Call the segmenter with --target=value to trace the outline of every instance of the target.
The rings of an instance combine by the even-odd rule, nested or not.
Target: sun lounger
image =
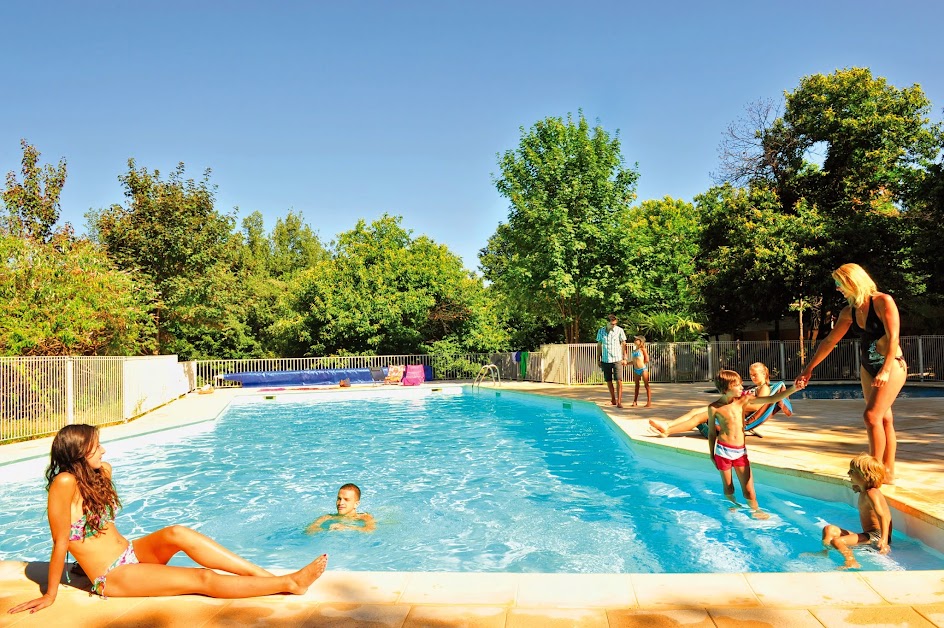
[[[406,368],[402,365],[390,365],[388,368],[387,375],[384,379],[384,384],[399,384],[403,377]]]

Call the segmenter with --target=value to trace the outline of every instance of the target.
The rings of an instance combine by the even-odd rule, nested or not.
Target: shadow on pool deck
[[[242,600],[217,600],[194,596],[100,600],[77,587],[61,585],[55,605],[37,614],[5,614],[10,607],[38,595],[46,563],[0,562],[0,626],[237,626],[379,626],[401,628],[425,626],[526,627],[579,626],[852,626],[873,625],[944,626],[944,571],[774,574],[498,574],[339,572],[330,570],[303,596],[275,596]],[[762,437],[747,440],[753,463],[845,479],[850,457],[867,449],[861,400],[796,400],[794,417],[775,416],[761,427]],[[944,520],[944,399],[899,399],[895,405],[899,442],[897,483],[884,489],[890,500]],[[632,438],[647,445],[687,450],[707,456],[707,442],[695,433],[662,439],[648,433],[648,418],[672,419],[694,406],[710,403],[709,384],[653,384],[653,408],[612,408],[604,385],[572,387],[508,381],[501,387],[597,403]],[[107,428],[109,438],[118,438],[214,418],[239,391],[227,390],[211,395],[190,395],[126,425]],[[48,456],[50,438],[0,447],[0,464],[21,458]]]

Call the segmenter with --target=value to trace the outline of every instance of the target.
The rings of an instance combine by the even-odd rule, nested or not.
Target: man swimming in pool
[[[805,382],[800,382],[789,388],[770,396],[760,397],[753,397],[744,393],[741,376],[735,371],[725,369],[718,372],[715,381],[716,387],[722,396],[708,407],[708,427],[709,455],[722,476],[724,496],[737,506],[732,476],[732,468],[737,475],[744,497],[753,512],[753,517],[757,519],[768,519],[770,515],[760,510],[756,497],[752,475],[745,444],[744,421],[744,409],[749,403],[762,404],[777,403],[805,386]]]
[[[353,530],[368,533],[376,530],[376,522],[372,515],[365,513],[357,513],[361,492],[358,486],[350,483],[344,485],[339,489],[336,500],[337,514],[326,514],[320,517],[307,527],[306,533],[311,534],[324,531]]]

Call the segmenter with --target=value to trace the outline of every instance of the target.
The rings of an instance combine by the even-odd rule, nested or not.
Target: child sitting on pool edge
[[[845,564],[839,569],[856,569],[861,568],[850,548],[857,545],[870,544],[876,548],[880,554],[887,554],[890,550],[892,527],[891,513],[886,500],[880,489],[886,476],[885,466],[881,462],[867,453],[863,453],[851,459],[848,473],[854,492],[859,493],[857,504],[862,532],[856,533],[828,523],[823,529],[822,541],[827,553],[830,546],[838,550],[844,556]]]
[[[770,396],[756,397],[745,394],[741,377],[735,370],[720,370],[715,380],[716,387],[723,396],[708,406],[708,428],[709,454],[722,477],[725,497],[736,505],[731,469],[735,469],[745,499],[753,511],[754,519],[768,519],[770,515],[760,510],[756,497],[753,480],[746,450],[744,426],[744,409],[749,403],[762,405],[776,403],[792,394],[804,386],[796,385]]]
[[[339,488],[336,500],[337,514],[326,514],[320,517],[307,527],[306,533],[311,534],[323,531],[350,530],[356,530],[362,532],[371,532],[375,530],[376,523],[372,515],[365,513],[357,513],[361,492],[359,487],[352,483],[348,483]]]

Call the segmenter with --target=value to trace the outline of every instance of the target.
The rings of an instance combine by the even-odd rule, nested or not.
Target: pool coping
[[[551,622],[592,626],[643,625],[656,616],[678,622],[763,621],[777,625],[843,625],[847,622],[908,622],[914,625],[944,625],[944,570],[904,572],[689,574],[527,574],[392,572],[346,572],[330,570],[303,596],[280,596],[230,601],[190,596],[99,600],[70,585],[61,585],[57,604],[37,615],[0,615],[0,625],[40,625],[60,617],[74,625],[122,625],[148,618],[155,623],[185,619],[188,626],[241,624],[248,617],[267,625],[311,625],[319,620],[348,622],[349,626],[371,621],[390,626],[436,625],[435,621],[462,621],[469,625],[547,625]],[[111,438],[127,438],[216,419],[239,390],[199,396],[190,395],[127,424],[105,428]],[[509,389],[596,403],[636,445],[655,448],[668,447],[697,457],[705,442],[678,438],[648,440],[639,432],[638,417],[607,407],[599,387],[564,387],[504,384]],[[37,593],[38,565],[3,560],[0,565],[0,612]],[[22,450],[16,459],[46,457],[51,438],[0,446],[0,466],[15,460],[7,446]],[[811,470],[778,467],[752,449],[752,464],[804,478]],[[831,483],[842,484],[836,475],[827,471],[819,475]],[[889,499],[908,505],[912,494],[908,493],[901,499]]]

